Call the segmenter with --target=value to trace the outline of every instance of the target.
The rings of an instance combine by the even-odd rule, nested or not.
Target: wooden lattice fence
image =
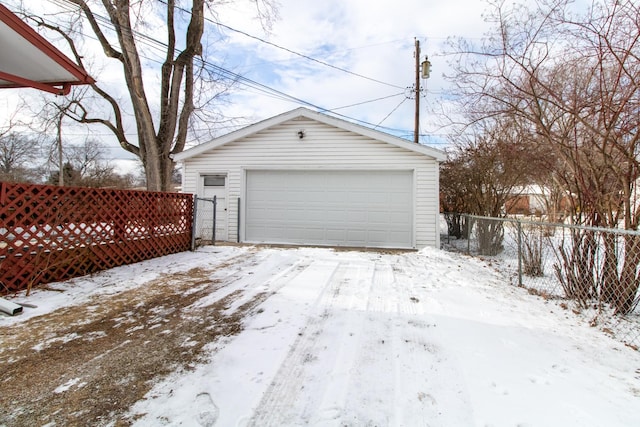
[[[38,285],[84,275],[98,271],[190,249],[191,242],[193,207],[193,196],[185,194],[73,187],[64,187],[0,182],[0,295],[30,288]]]

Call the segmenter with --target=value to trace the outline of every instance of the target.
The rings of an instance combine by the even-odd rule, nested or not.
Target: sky
[[[430,248],[415,252],[363,252],[313,248],[266,248],[206,245],[195,252],[179,253],[49,285],[32,293],[9,296],[11,301],[29,304],[19,316],[0,316],[0,355],[8,364],[37,363],[40,357],[50,357],[53,349],[74,356],[74,363],[59,367],[41,386],[42,394],[70,403],[121,387],[136,387],[136,374],[114,375],[103,356],[116,353],[128,361],[141,341],[159,339],[181,344],[174,350],[185,354],[202,340],[191,325],[213,329],[202,318],[229,319],[239,317],[243,326],[223,337],[210,333],[197,363],[191,357],[145,383],[144,397],[125,410],[112,404],[110,416],[96,420],[63,407],[38,424],[73,424],[81,416],[86,424],[129,424],[136,426],[443,426],[539,426],[612,427],[637,425],[640,408],[640,352],[618,340],[602,316],[590,326],[594,311],[573,311],[566,300],[542,298],[509,283],[509,279],[483,260]],[[27,360],[17,357],[9,343],[13,333],[36,325],[41,338],[19,343],[32,349]],[[71,350],[80,344],[102,346],[104,354],[86,361]],[[30,411],[19,403],[0,413],[7,423]],[[159,295],[188,287],[191,298],[163,300]],[[166,367],[156,352],[149,353],[156,366]],[[138,368],[149,360],[131,364]]]
[[[215,136],[302,106],[317,110],[327,109],[343,118],[409,139],[413,138],[415,103],[412,90],[415,83],[415,39],[421,43],[421,61],[428,55],[432,68],[430,79],[420,81],[423,88],[420,112],[420,142],[445,149],[448,129],[440,127],[441,119],[434,113],[442,108],[446,83],[443,75],[450,71],[445,53],[447,40],[454,37],[478,40],[487,32],[488,26],[482,16],[487,3],[476,0],[452,0],[445,2],[410,0],[397,0],[392,3],[360,0],[330,0],[321,2],[306,0],[279,0],[277,17],[269,30],[265,30],[262,22],[256,18],[255,2],[238,0],[216,8],[207,24],[203,43],[211,47],[205,59],[207,63],[242,76],[247,83],[236,84],[220,109],[226,117],[234,117],[233,127],[223,126],[216,128]],[[99,83],[124,96],[124,86],[117,64],[92,58],[93,76]],[[102,139],[111,147],[109,155],[115,159],[129,158],[104,129],[67,131],[71,137],[82,138],[88,135]],[[0,105],[5,121],[19,97],[48,97],[31,90],[4,90]],[[147,49],[151,46],[150,39],[163,40],[161,21],[150,15],[143,31],[148,40],[142,43]],[[43,0],[32,3],[40,11],[70,6],[63,0]],[[146,64],[149,82],[157,78],[157,63],[152,46]],[[211,135],[192,135],[191,145],[207,142]],[[99,51],[96,40],[86,39],[85,44],[86,51]],[[8,0],[9,7],[18,0]]]
[[[443,53],[450,37],[481,38],[488,28],[481,15],[486,5],[483,1],[456,0],[445,2],[402,0],[393,3],[356,0],[324,2],[285,0],[280,3],[280,19],[274,23],[271,34],[264,34],[257,21],[245,18],[251,14],[234,8],[220,16],[226,25],[349,72],[342,71],[301,57],[258,41],[241,33],[223,29],[229,43],[225,53],[230,64],[237,64],[239,73],[311,104],[360,121],[409,139],[413,135],[415,104],[410,89],[415,85],[415,38],[421,43],[420,63],[428,55],[432,68],[431,77],[420,85],[426,90],[421,100],[421,131],[423,143],[442,143],[438,138],[447,133],[437,128],[436,119],[427,115],[428,110],[436,110],[446,83],[443,76],[448,70],[447,58]],[[279,100],[248,90],[240,93],[231,109],[241,115],[250,115],[263,118],[298,107],[295,102]],[[241,2],[248,9],[248,2]]]

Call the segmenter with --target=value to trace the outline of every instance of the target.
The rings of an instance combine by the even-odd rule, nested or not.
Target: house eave
[[[58,95],[68,94],[72,85],[94,84],[95,80],[82,68],[76,64],[5,6],[0,3],[0,22],[3,34],[1,49],[5,56],[0,67],[0,87],[5,88],[31,87]],[[14,56],[19,57],[23,60],[20,65],[10,59]],[[43,67],[47,69],[43,74]],[[25,54],[28,49],[29,55]]]

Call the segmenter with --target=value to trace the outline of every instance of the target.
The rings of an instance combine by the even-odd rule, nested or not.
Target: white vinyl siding
[[[429,246],[435,247],[439,246],[438,213],[438,161],[426,155],[307,118],[303,117],[287,121],[183,160],[184,192],[201,193],[201,175],[224,173],[227,175],[228,226],[226,240],[236,241],[238,217],[237,200],[241,199],[241,222],[240,239],[244,240],[245,176],[247,170],[324,170],[411,170],[414,174],[413,189],[413,218],[414,246],[418,248]],[[305,138],[298,138],[298,130],[304,130]]]

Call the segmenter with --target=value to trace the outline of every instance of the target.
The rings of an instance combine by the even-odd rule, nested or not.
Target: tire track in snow
[[[313,416],[312,411],[318,399],[323,399],[323,387],[318,383],[321,379],[315,378],[311,382],[305,373],[308,364],[313,363],[325,345],[320,342],[327,323],[333,320],[335,310],[348,312],[361,302],[353,289],[363,285],[349,277],[353,266],[347,262],[338,262],[319,295],[313,307],[313,312],[291,348],[249,422],[248,426],[275,426],[290,425],[293,417],[300,416],[307,419]],[[337,358],[333,370],[338,368],[342,369],[350,364],[347,360],[354,351],[348,350],[344,351],[340,348],[331,348]],[[306,402],[312,404],[304,408],[296,407],[296,400],[303,389],[305,394],[317,393]],[[329,406],[325,415],[332,417],[335,410],[334,405]],[[348,340],[342,335],[335,343],[340,345]],[[352,329],[344,327],[341,335],[349,334]],[[339,376],[329,373],[327,379]],[[327,386],[325,378],[322,385]]]
[[[427,426],[431,414],[425,414],[430,408],[423,403],[427,403],[431,406],[437,406],[437,403],[428,390],[421,392],[409,389],[408,385],[416,383],[415,379],[424,375],[424,365],[434,365],[434,360],[425,360],[424,354],[417,354],[419,349],[414,348],[413,343],[418,343],[422,339],[425,331],[417,325],[424,327],[425,323],[419,317],[425,313],[420,300],[427,297],[416,291],[414,277],[416,276],[415,265],[410,265],[406,257],[398,257],[393,267],[393,281],[398,301],[398,313],[405,316],[396,316],[391,328],[392,332],[391,348],[394,355],[393,371],[394,375],[394,400],[393,425],[404,425],[406,419],[422,418],[423,423]],[[428,396],[427,402],[419,397]],[[407,371],[412,372],[408,379],[406,375]]]
[[[335,405],[334,419],[323,418],[320,410],[315,421],[320,425],[396,425],[465,425],[472,420],[464,407],[469,401],[456,392],[445,395],[449,382],[460,383],[456,366],[450,362],[442,349],[435,322],[426,309],[431,287],[429,273],[419,258],[384,256],[375,265],[366,300],[366,312],[358,314],[361,324],[360,339],[349,363],[351,371],[346,377],[350,383],[339,380],[337,390],[341,390],[342,405]],[[442,414],[442,407],[448,407],[450,401],[459,402],[460,410],[458,414]],[[370,381],[377,376],[381,381]]]
[[[394,256],[363,253],[346,257],[342,255],[310,311],[310,316],[255,410],[248,426],[321,425],[325,426],[376,425],[410,425],[418,419],[422,425],[462,425],[473,420],[469,414],[469,400],[457,366],[443,348],[435,322],[427,311],[429,294],[434,288],[433,278],[417,256]],[[442,414],[443,408],[459,408],[455,414]],[[451,382],[461,386],[451,388]]]
[[[282,252],[278,250],[272,251],[263,251],[264,255],[259,258],[254,257],[248,259],[242,264],[236,267],[233,273],[229,277],[235,277],[235,282],[241,286],[244,292],[243,297],[237,301],[236,306],[242,305],[245,301],[250,300],[257,294],[264,294],[268,296],[272,295],[278,291],[284,286],[298,276],[311,264],[312,260],[306,257],[293,259],[289,257],[282,256]],[[279,271],[274,276],[273,271]],[[235,305],[229,309],[231,310],[235,309]]]
[[[333,425],[337,423],[342,423],[347,409],[349,392],[358,378],[357,360],[361,358],[361,354],[365,337],[364,326],[366,319],[363,315],[367,310],[375,276],[375,263],[364,260],[359,260],[349,265],[349,276],[356,275],[354,279],[343,280],[338,294],[332,302],[332,323],[341,322],[338,336],[330,341],[333,345],[330,352],[335,356],[330,364],[330,368],[323,377],[313,383],[316,389],[316,399],[310,399],[302,412],[302,419],[309,420],[311,425]]]
[[[411,318],[416,310],[410,285],[402,276],[403,268],[396,257],[383,256],[375,262],[367,292],[365,312],[359,314],[361,321],[360,339],[352,365],[354,369],[352,382],[346,394],[339,419],[334,420],[341,425],[410,425],[403,422],[403,405],[408,397],[404,395],[403,384],[405,380],[400,373],[407,370],[403,364],[405,355],[398,351],[397,341],[406,319]],[[371,381],[371,378],[378,378],[382,381]]]

